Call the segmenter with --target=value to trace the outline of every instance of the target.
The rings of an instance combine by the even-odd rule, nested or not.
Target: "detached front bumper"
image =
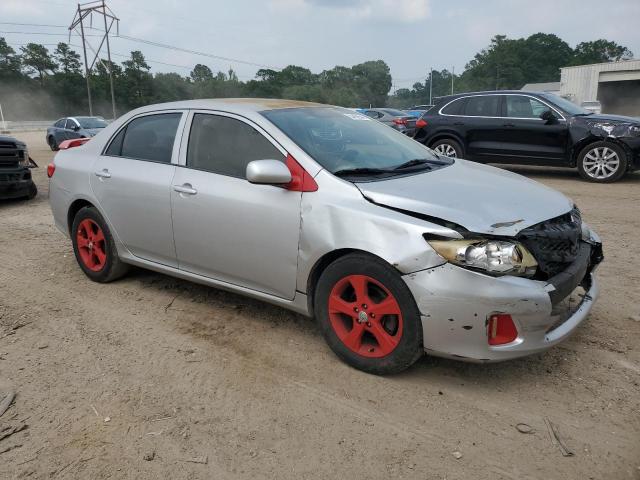
[[[600,245],[587,245],[587,257],[576,261],[563,277],[540,281],[508,276],[494,277],[449,264],[402,276],[413,294],[422,316],[424,350],[432,355],[477,362],[493,362],[525,356],[543,351],[565,340],[586,318],[599,294],[598,284],[593,274],[593,269],[602,258]],[[513,342],[502,345],[489,345],[487,330],[489,318],[498,313],[510,314],[517,328],[518,336]],[[580,289],[584,289],[584,295],[577,295]]]
[[[30,170],[24,167],[20,167],[18,168],[4,168],[0,169],[0,199],[9,199],[25,197],[29,195],[33,187],[33,182]]]

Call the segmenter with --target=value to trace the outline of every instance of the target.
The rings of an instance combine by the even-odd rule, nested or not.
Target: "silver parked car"
[[[341,108],[288,100],[228,99],[187,101],[143,107],[124,115],[83,145],[59,152],[49,169],[51,206],[56,226],[71,238],[79,267],[94,281],[107,282],[122,276],[130,264],[255,297],[316,318],[327,343],[340,358],[358,369],[381,374],[404,370],[424,353],[474,361],[504,360],[545,350],[567,338],[587,316],[599,292],[593,271],[603,257],[599,237],[582,221],[576,206],[562,194],[516,174],[479,164],[438,156],[432,150],[362,114]],[[573,304],[566,300],[576,291],[583,297]]]

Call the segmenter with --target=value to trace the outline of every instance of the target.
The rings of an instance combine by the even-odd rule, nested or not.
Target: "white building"
[[[621,61],[561,68],[560,95],[579,105],[586,101],[600,101],[603,113],[611,113],[635,116],[640,116],[640,60]]]
[[[523,86],[521,90],[523,91],[538,92],[550,93],[560,95],[561,82],[544,82],[542,83],[529,83]]]

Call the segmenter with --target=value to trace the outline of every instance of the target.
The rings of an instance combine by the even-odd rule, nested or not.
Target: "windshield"
[[[104,128],[107,126],[107,122],[105,120],[95,117],[76,117],[76,119],[79,123],[82,128],[87,129],[95,129]]]
[[[382,173],[387,175],[408,173],[404,168],[394,172],[387,171],[416,160],[424,160],[424,162],[414,162],[408,166],[423,170],[430,169],[429,165],[447,165],[454,162],[450,159],[437,156],[432,150],[392,128],[361,114],[346,109],[335,107],[303,108],[280,109],[260,112],[321,165],[332,173],[341,172],[360,171],[355,173],[371,174]],[[384,172],[376,172],[372,170],[384,170]]]
[[[570,115],[588,115],[593,113],[575,104],[570,101],[556,95],[548,93],[544,93],[540,95]]]

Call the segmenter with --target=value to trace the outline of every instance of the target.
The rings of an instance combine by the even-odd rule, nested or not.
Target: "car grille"
[[[580,211],[576,208],[561,216],[539,223],[521,231],[517,237],[534,256],[545,279],[550,278],[563,271],[576,260],[578,254],[582,228]]]
[[[23,150],[17,148],[16,144],[14,142],[0,141],[0,166],[7,167],[13,167],[17,166],[18,162],[23,158],[24,152]]]

